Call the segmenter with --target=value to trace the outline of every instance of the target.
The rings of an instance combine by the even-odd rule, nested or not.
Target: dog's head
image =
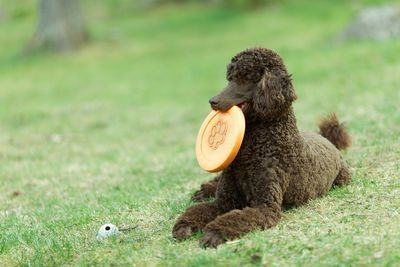
[[[211,107],[215,110],[225,111],[235,105],[239,106],[247,117],[259,117],[267,119],[273,119],[278,117],[290,107],[296,96],[290,77],[280,56],[271,50],[263,48],[253,48],[241,52],[235,56],[227,67],[227,75],[228,85],[223,91],[209,100]]]

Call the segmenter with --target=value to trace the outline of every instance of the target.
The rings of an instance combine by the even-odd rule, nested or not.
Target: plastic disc
[[[196,152],[197,160],[201,168],[209,172],[216,172],[224,169],[233,161],[237,154],[242,143],[245,131],[245,118],[241,109],[236,106],[234,106],[225,112],[213,111],[209,114],[202,124],[197,137],[196,146]]]

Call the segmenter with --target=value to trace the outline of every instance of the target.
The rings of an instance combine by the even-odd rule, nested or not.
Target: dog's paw
[[[219,245],[224,243],[227,241],[223,236],[222,234],[214,231],[208,231],[210,232],[206,232],[205,235],[200,242],[200,246],[204,248],[215,248]]]
[[[191,196],[192,201],[197,202],[204,202],[209,200],[213,197],[209,196],[208,192],[204,192],[206,191],[202,189],[197,191],[192,195],[192,198]]]
[[[193,235],[196,231],[196,227],[192,226],[187,222],[177,222],[174,226],[172,231],[172,235],[174,239],[181,240],[183,240]]]

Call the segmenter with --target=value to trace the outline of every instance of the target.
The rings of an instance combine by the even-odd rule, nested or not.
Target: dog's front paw
[[[200,245],[205,248],[210,248],[208,247],[215,248],[219,245],[224,243],[227,241],[223,236],[221,233],[214,231],[209,231],[205,233],[205,235],[200,242]]]
[[[207,201],[211,199],[211,196],[204,190],[202,189],[197,191],[192,195],[191,199],[195,202],[203,202]]]
[[[178,240],[183,240],[193,235],[196,231],[196,227],[192,226],[187,222],[182,221],[178,221],[174,226],[172,232],[172,237]]]

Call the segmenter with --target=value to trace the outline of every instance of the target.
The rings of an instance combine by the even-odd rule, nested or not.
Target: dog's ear
[[[278,116],[282,112],[288,108],[291,104],[297,97],[293,88],[290,76],[286,72],[278,73],[274,74],[266,71],[261,79],[258,84],[257,89],[254,95],[253,102],[254,107],[255,111],[266,117],[271,117]]]

